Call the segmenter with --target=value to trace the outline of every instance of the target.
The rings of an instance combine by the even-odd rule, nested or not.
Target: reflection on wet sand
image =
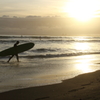
[[[83,72],[84,73],[92,72],[93,70],[92,65],[91,67],[92,63],[93,65],[92,60],[96,58],[93,58],[96,56],[84,55],[84,56],[80,56],[80,59],[77,60],[78,63],[75,65],[75,68]],[[92,57],[92,58],[91,59],[91,57]]]

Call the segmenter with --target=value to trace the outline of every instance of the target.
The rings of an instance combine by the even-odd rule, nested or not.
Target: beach
[[[34,87],[27,88],[14,90],[8,92],[0,93],[0,99],[3,100],[100,100],[100,71],[97,71],[95,72],[83,74],[67,80],[64,80],[62,83],[51,85],[42,86]]]
[[[0,36],[0,47],[1,51],[13,46],[13,44],[17,41],[15,40],[19,40],[21,44],[29,42],[35,43],[35,46],[31,49],[27,51],[23,52],[19,54],[19,58],[20,62],[16,62],[16,57],[12,58],[10,62],[8,64],[7,61],[9,58],[9,56],[4,57],[0,57],[0,100],[67,100],[99,100],[99,83],[100,77],[99,79],[100,73],[100,46],[99,48],[100,42],[100,38],[98,37],[52,37],[42,36],[44,37],[36,36]]]
[[[0,19],[0,100],[100,100],[100,30],[99,26],[100,22],[100,0],[20,0],[20,2],[17,0],[1,0]]]
[[[44,58],[37,60],[38,59],[34,59],[20,58],[20,62],[13,61],[17,59],[15,59],[13,58],[11,62],[7,63],[7,59],[1,59],[5,61],[0,61],[0,93],[17,89],[21,89],[25,88],[41,86],[51,85],[55,84],[62,83],[63,80],[70,79],[82,74],[87,73],[94,72],[100,69],[100,60],[99,62],[100,55],[82,55],[80,56],[66,57],[54,58],[42,59]]]

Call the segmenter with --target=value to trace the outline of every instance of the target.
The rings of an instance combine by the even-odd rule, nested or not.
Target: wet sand
[[[53,85],[42,86],[38,87],[33,87],[29,88],[21,89],[14,90],[2,93],[0,93],[0,100],[100,100],[100,71],[95,71],[97,72],[88,73],[80,75],[71,79],[65,80],[61,83]]]

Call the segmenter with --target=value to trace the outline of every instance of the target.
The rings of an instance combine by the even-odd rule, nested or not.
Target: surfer
[[[16,53],[10,57],[8,61],[6,62],[9,62],[13,57],[15,55],[18,62],[19,62],[19,59],[17,51],[17,46],[19,43],[19,41],[17,41],[14,45],[14,46]]]

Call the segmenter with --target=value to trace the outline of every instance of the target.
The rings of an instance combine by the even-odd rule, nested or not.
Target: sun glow
[[[67,2],[67,3],[63,9],[64,9],[64,12],[68,13],[69,16],[78,19],[76,20],[85,21],[89,20],[94,17],[97,10],[99,10],[99,6],[100,2],[99,0],[69,0],[69,2]]]
[[[75,49],[78,50],[83,50],[81,51],[87,50],[91,49],[90,48],[89,44],[85,43],[76,43],[75,45]]]
[[[79,63],[81,64],[77,64],[76,67],[77,69],[85,73],[89,72],[93,71],[92,70],[89,64],[87,63]]]
[[[91,59],[92,56],[88,55],[83,55],[85,56],[79,56],[80,60],[78,60],[76,66],[75,65],[76,69],[78,69],[80,71],[84,72],[82,73],[92,72],[93,70],[92,65],[92,61],[94,58]]]

